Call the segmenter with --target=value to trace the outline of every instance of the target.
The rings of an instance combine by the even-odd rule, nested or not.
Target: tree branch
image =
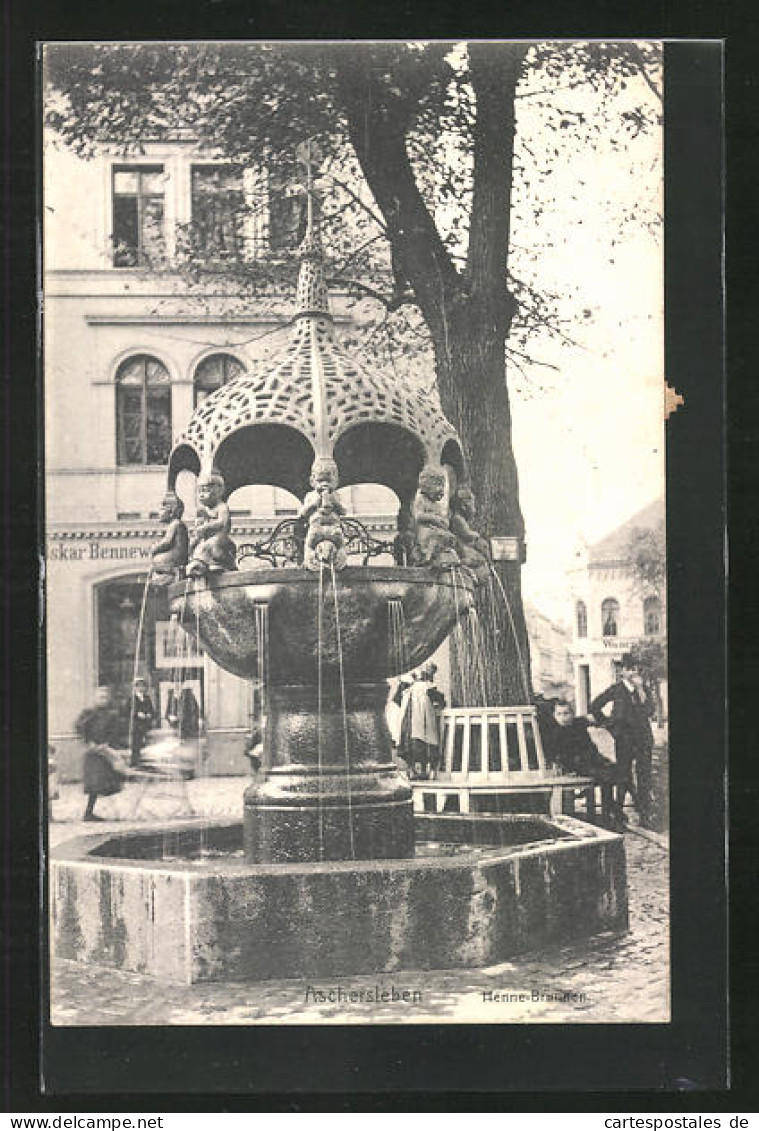
[[[642,52],[636,44],[629,44],[631,58],[635,63],[641,76],[644,80],[651,91],[657,99],[660,105],[663,104],[663,96],[661,91],[649,76],[644,57]]]
[[[396,278],[409,283],[431,330],[443,330],[444,309],[464,296],[463,280],[453,263],[424,201],[412,169],[406,145],[405,132],[423,89],[419,75],[413,87],[413,99],[408,84],[394,83],[388,75],[385,57],[361,53],[360,59],[341,54],[336,65],[337,88],[348,127],[349,137],[368,185],[385,220],[387,236],[393,249],[393,265]]]

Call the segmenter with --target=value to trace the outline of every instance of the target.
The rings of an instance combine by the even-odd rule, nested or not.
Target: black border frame
[[[36,39],[294,37],[325,34],[317,5],[251,3],[234,14],[207,3],[182,10],[171,1],[152,14],[89,8],[80,1],[25,18],[6,1],[6,100],[13,112],[6,131],[5,229],[6,353],[4,466],[6,562],[18,571],[5,587],[6,741],[4,760],[5,953],[3,970],[6,1090],[16,1110],[182,1110],[364,1110],[368,1092],[377,1111],[408,1107],[408,1096],[435,1093],[427,1108],[450,1104],[451,1093],[479,1093],[488,1108],[506,1090],[511,1109],[541,1110],[540,1093],[581,1097],[582,1110],[609,1109],[622,1093],[630,1110],[648,1089],[657,1092],[657,1111],[666,1092],[690,1092],[702,1111],[705,1089],[715,1095],[727,1082],[726,900],[724,874],[725,625],[724,614],[724,393],[722,275],[722,50],[720,44],[667,43],[666,203],[667,375],[686,401],[668,426],[672,746],[686,753],[672,759],[673,883],[673,1023],[668,1025],[318,1027],[100,1029],[39,1029],[35,1004],[40,1001],[37,798],[38,697],[36,473],[41,410],[30,375],[35,372],[35,127],[33,44]],[[529,24],[472,17],[463,31],[453,10],[375,11],[373,25],[329,28],[334,37],[438,36],[599,36],[661,36],[672,27],[618,28],[621,5],[607,4],[588,21],[587,8],[571,30],[542,13],[531,13]],[[45,1057],[46,1094],[40,1094],[40,1053]],[[677,1106],[691,1106],[681,1093]]]

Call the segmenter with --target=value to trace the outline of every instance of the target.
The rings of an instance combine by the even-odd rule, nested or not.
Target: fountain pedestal
[[[425,661],[474,605],[472,581],[423,567],[350,567],[327,579],[301,567],[229,572],[198,582],[178,584],[169,589],[173,611],[198,632],[204,650],[224,668],[243,678],[263,678],[265,693],[264,781],[247,787],[244,804],[245,856],[249,863],[270,863],[407,858],[414,848],[411,787],[392,759],[391,741],[385,717],[388,688],[386,680]],[[393,637],[392,603],[403,627],[402,656]]]
[[[387,684],[348,684],[345,688],[345,714],[341,687],[281,686],[270,689],[268,708],[265,760],[269,767],[265,782],[247,787],[244,802],[245,857],[252,862],[268,863],[352,859],[382,859],[412,856],[414,849],[412,790],[391,756],[391,744],[384,711],[387,698]]]

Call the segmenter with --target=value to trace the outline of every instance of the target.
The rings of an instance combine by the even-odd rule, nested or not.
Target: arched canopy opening
[[[261,422],[235,431],[224,440],[217,450],[215,464],[225,479],[226,497],[242,486],[265,484],[279,487],[302,499],[309,488],[309,478],[314,456],[312,445],[304,435],[287,425]]]
[[[200,459],[195,449],[188,444],[181,444],[172,451],[169,462],[168,481],[168,489],[177,490],[178,481],[183,472],[188,472],[193,476],[197,477],[200,471]],[[186,480],[186,475],[181,477]]]
[[[360,518],[369,518],[375,516],[395,516],[399,508],[399,498],[393,489],[382,484],[376,483],[360,483],[354,485],[342,487],[337,491],[337,496],[345,507],[348,514]]]
[[[416,491],[419,473],[425,462],[425,452],[421,440],[412,433],[394,423],[376,422],[358,423],[347,430],[337,439],[334,450],[334,457],[338,467],[340,487],[347,487],[356,484],[378,484],[392,489],[402,502],[410,502]]]
[[[289,491],[270,484],[257,484],[238,487],[227,499],[233,516],[267,518],[277,519],[297,513],[300,506],[300,499]]]
[[[466,477],[466,470],[462,451],[458,442],[454,439],[450,439],[444,444],[441,455],[441,463],[452,468],[455,474],[456,481],[457,485],[462,483]]]
[[[183,518],[186,523],[196,518],[197,506],[197,474],[185,468],[177,474],[174,489],[177,495],[184,504]]]

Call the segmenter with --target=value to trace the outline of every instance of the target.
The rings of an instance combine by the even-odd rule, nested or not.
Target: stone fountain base
[[[423,815],[415,817],[416,839],[428,846],[413,859],[297,864],[250,865],[242,857],[242,825],[219,821],[202,829],[198,823],[118,835],[89,836],[57,848],[51,871],[53,947],[57,957],[136,972],[178,983],[221,980],[259,981],[277,978],[320,978],[415,969],[477,967],[496,963],[568,938],[628,928],[624,838],[569,818]],[[430,842],[463,846],[444,855],[435,854]]]
[[[384,683],[346,685],[344,694],[338,687],[275,686],[269,692],[267,730],[269,768],[264,782],[250,785],[244,795],[244,834],[245,858],[252,863],[281,863],[398,858],[414,855],[414,824],[411,786],[392,759],[390,737],[385,717],[388,686]]]

